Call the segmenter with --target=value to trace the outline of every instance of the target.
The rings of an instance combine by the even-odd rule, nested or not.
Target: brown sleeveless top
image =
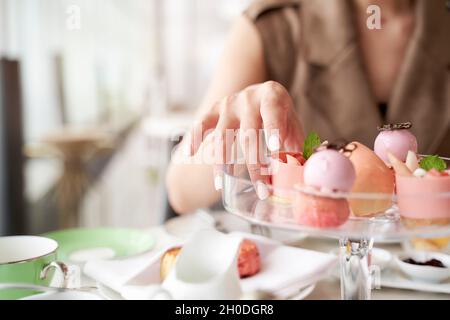
[[[376,127],[383,123],[413,122],[412,130],[417,136],[421,153],[435,153],[450,156],[450,12],[446,5],[446,0],[417,0],[417,16],[416,29],[411,40],[386,113],[386,119],[383,120],[378,104],[371,91],[357,41],[357,32],[351,15],[350,0],[257,0],[244,12],[254,23],[260,34],[264,48],[266,68],[270,79],[281,83],[288,89],[293,98],[305,131],[315,130],[325,139],[342,138],[359,141],[371,147],[377,134]]]

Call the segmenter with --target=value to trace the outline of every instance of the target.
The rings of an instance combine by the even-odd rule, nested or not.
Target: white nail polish
[[[276,134],[274,134],[270,136],[267,143],[269,150],[273,152],[278,151],[280,148],[280,140],[278,135]]]
[[[219,174],[215,176],[214,181],[214,185],[216,190],[218,191],[222,189],[223,187],[223,177]]]
[[[268,198],[269,196],[269,192],[268,188],[265,183],[261,181],[257,181],[256,184],[256,190],[257,196],[258,196],[260,200],[264,200]]]
[[[185,157],[191,157],[192,155],[191,145],[187,143],[185,143],[182,148],[182,152]]]

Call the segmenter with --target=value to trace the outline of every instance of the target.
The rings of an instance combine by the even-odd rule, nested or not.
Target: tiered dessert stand
[[[375,241],[397,241],[415,237],[442,237],[450,235],[450,225],[435,225],[428,223],[411,225],[403,220],[396,204],[397,199],[395,195],[368,193],[358,193],[320,194],[318,192],[299,187],[294,190],[290,190],[292,197],[305,195],[310,196],[320,196],[351,200],[355,199],[367,201],[375,205],[377,201],[392,201],[392,205],[388,210],[366,217],[350,217],[345,224],[335,228],[318,228],[298,224],[295,219],[294,206],[292,202],[272,196],[264,200],[259,199],[251,182],[248,178],[245,164],[224,165],[224,178],[223,199],[224,205],[227,211],[265,230],[280,229],[324,237],[339,239],[340,263],[341,297],[345,300],[365,300],[370,299],[373,280],[379,271],[376,266],[371,266],[371,250]],[[436,197],[447,197],[450,201],[450,193],[436,194]],[[413,197],[424,197],[419,194]]]

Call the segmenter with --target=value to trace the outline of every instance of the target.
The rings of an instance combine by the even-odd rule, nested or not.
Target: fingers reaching
[[[260,96],[260,113],[263,123],[266,141],[266,145],[271,152],[279,151],[287,137],[288,129],[288,116],[292,106],[292,102],[286,90],[280,84],[270,81],[263,84],[260,88],[261,91]]]
[[[208,132],[209,131],[214,129],[219,119],[219,114],[213,110],[213,111],[207,114],[199,121],[194,125],[189,134],[190,142],[190,154],[192,155],[196,154],[200,146],[204,140]]]
[[[219,107],[220,116],[213,134],[214,134],[214,163],[213,168],[215,190],[221,190],[223,183],[223,165],[230,162],[232,153],[232,148],[234,144],[236,130],[239,128],[239,120],[232,110],[235,106],[235,97],[233,96],[222,100]]]
[[[252,105],[248,99],[242,102],[240,107],[246,110],[242,112],[240,124],[239,137],[240,146],[243,153],[250,178],[254,185],[258,196],[261,199],[266,199],[269,195],[269,190],[267,186],[270,182],[270,178],[268,174],[267,166],[265,163],[265,150],[262,146],[261,136],[260,134],[262,126],[262,120],[259,112],[259,108]]]

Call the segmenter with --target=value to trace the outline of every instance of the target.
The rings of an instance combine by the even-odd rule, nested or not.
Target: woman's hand
[[[254,184],[258,195],[262,199],[268,198],[269,193],[267,187],[269,176],[261,169],[265,167],[264,160],[265,146],[260,144],[260,134],[264,131],[265,143],[269,150],[273,152],[283,149],[288,151],[299,152],[302,146],[304,135],[301,125],[295,113],[292,100],[287,91],[280,83],[269,81],[264,83],[251,86],[234,95],[226,97],[212,107],[193,128],[189,134],[191,155],[196,154],[205,139],[214,137],[214,185],[217,190],[222,189],[223,177],[223,165],[231,160],[232,149],[235,142],[239,143],[247,166],[250,178]]]

